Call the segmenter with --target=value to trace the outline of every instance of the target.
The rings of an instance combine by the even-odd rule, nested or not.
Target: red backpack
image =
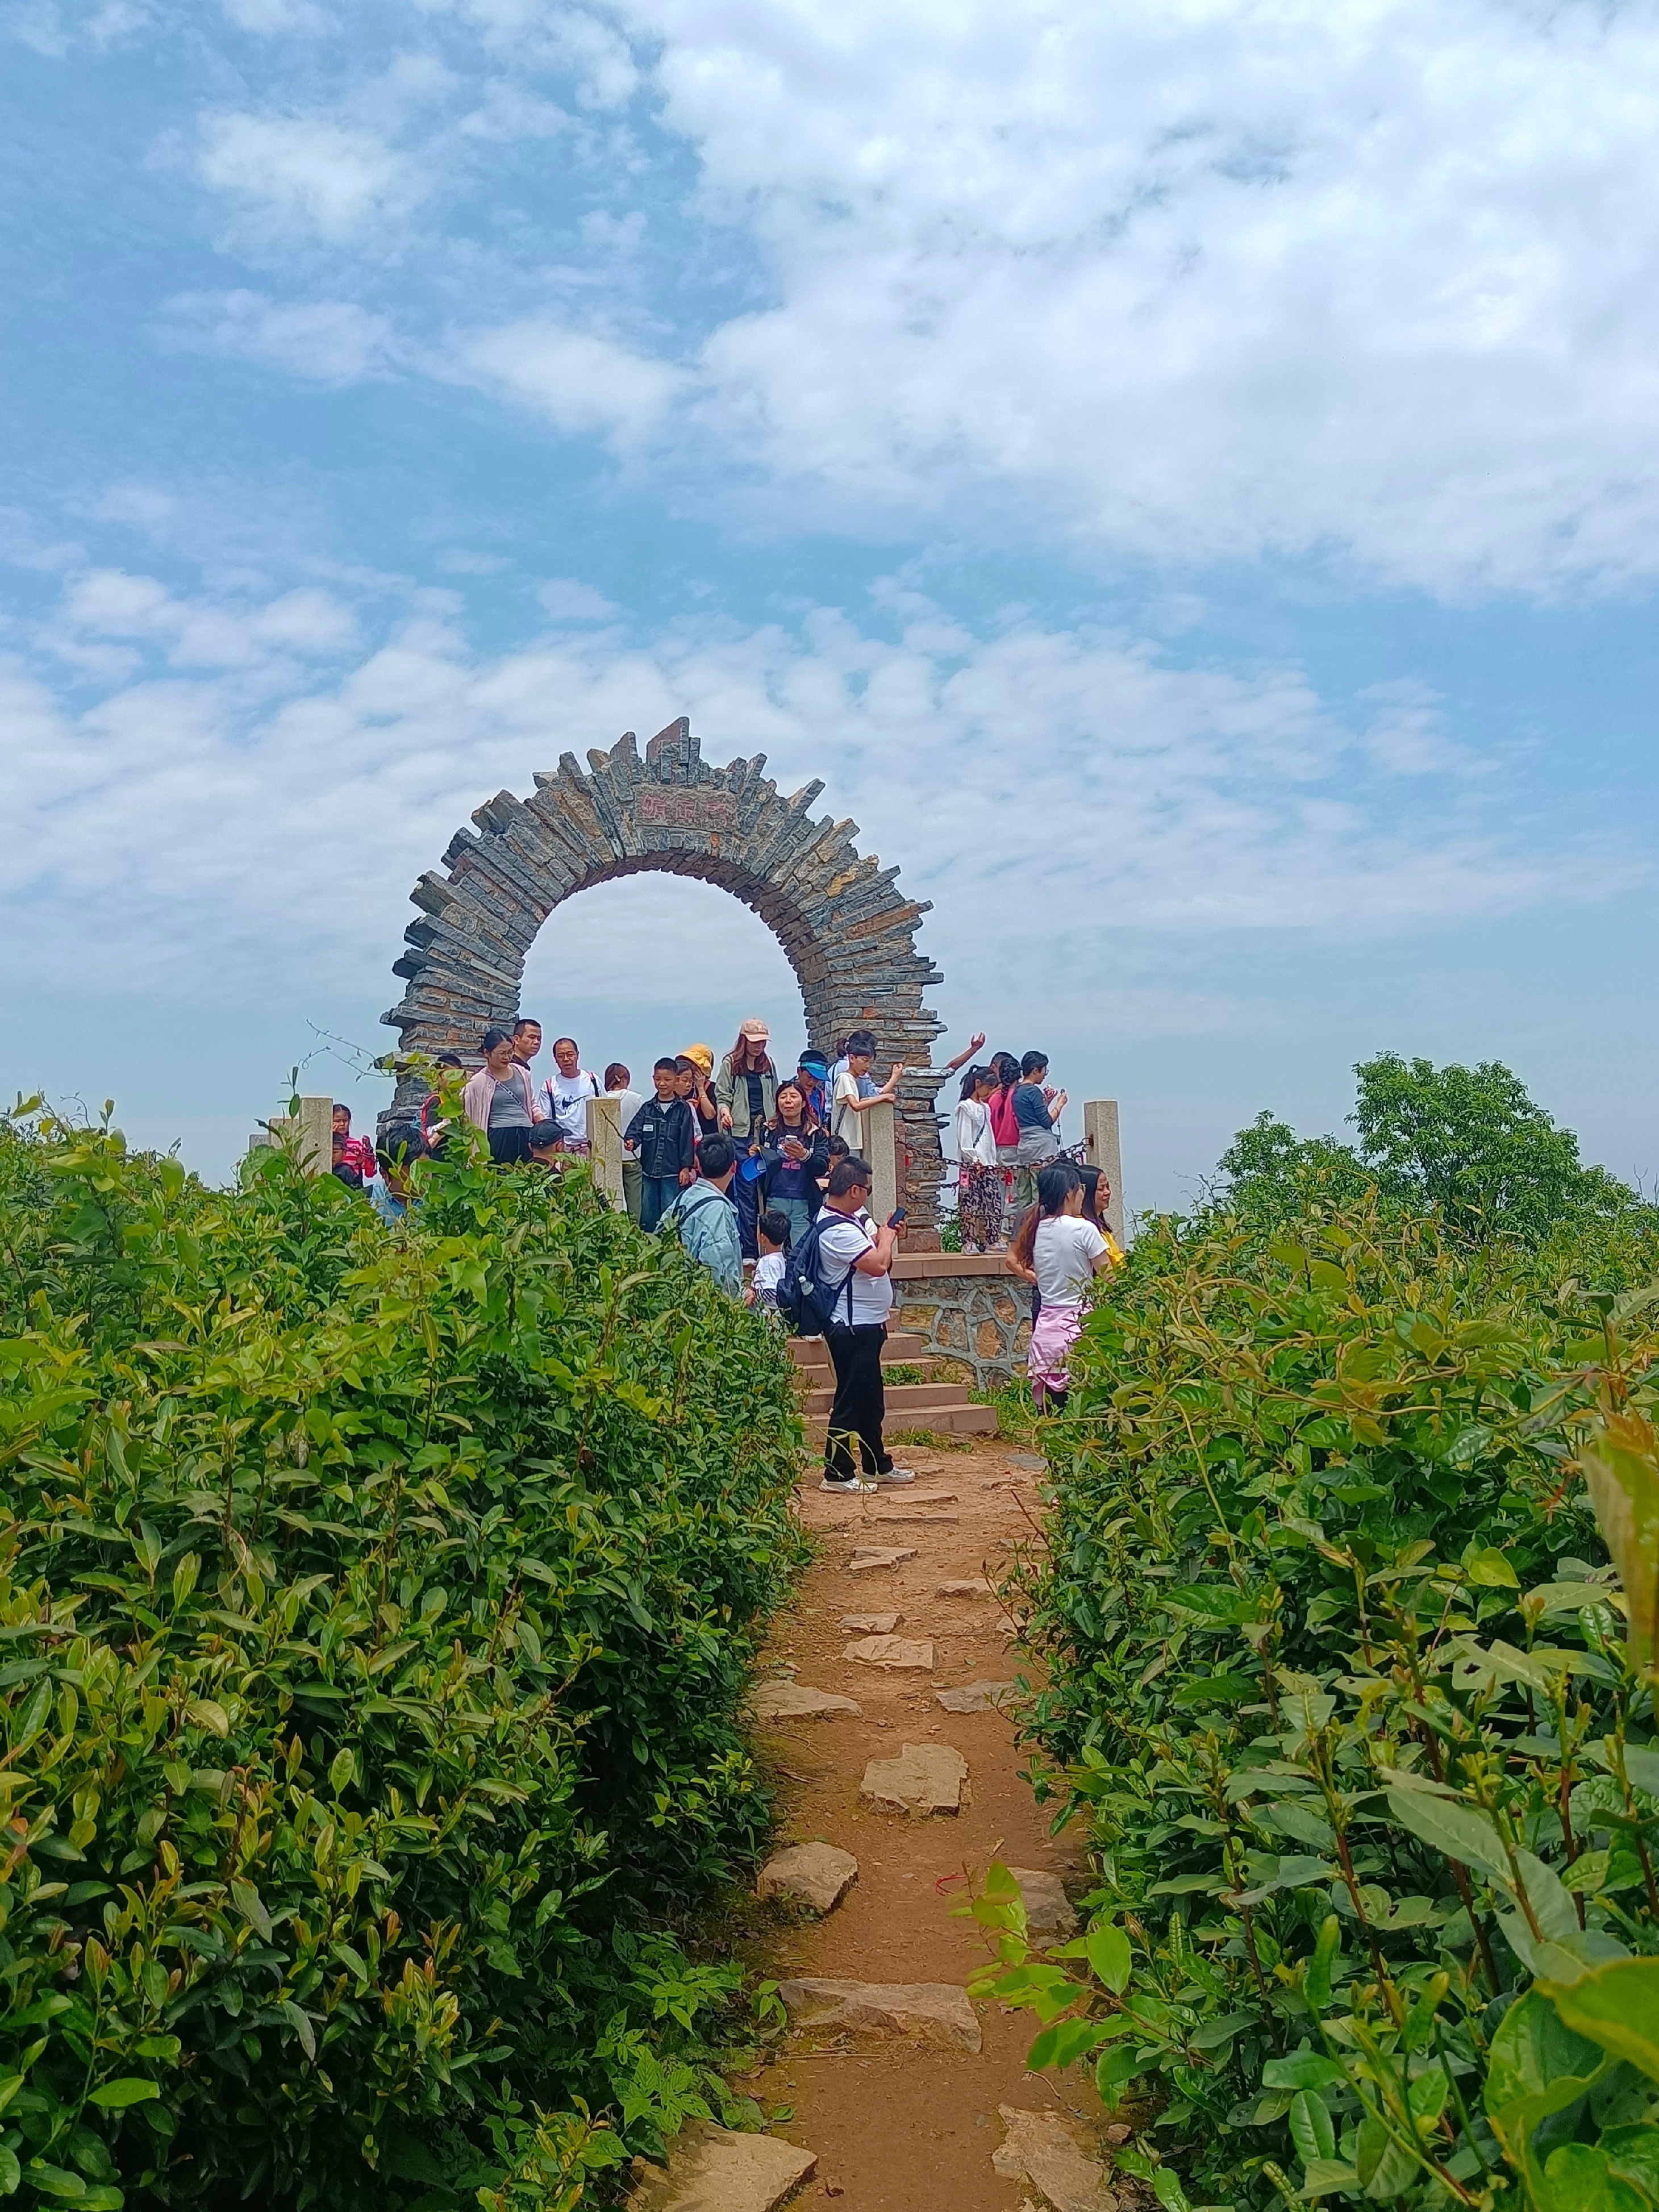
[[[994,1141],[999,1146],[1015,1147],[1020,1139],[1013,1103],[1013,1089],[1012,1085],[995,1091],[988,1102],[990,1131]]]

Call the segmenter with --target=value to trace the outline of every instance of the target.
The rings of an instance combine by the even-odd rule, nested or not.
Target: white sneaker
[[[826,1476],[819,1486],[823,1492],[849,1496],[861,1494],[864,1491],[873,1490],[876,1485],[872,1482],[863,1482],[855,1478],[848,1480],[837,1480]]]
[[[875,1485],[890,1486],[900,1486],[912,1484],[916,1479],[915,1473],[908,1468],[895,1466],[884,1473],[878,1473],[874,1479]]]

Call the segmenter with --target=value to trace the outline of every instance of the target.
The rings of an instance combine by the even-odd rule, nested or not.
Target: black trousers
[[[853,1446],[856,1438],[866,1477],[890,1472],[893,1462],[883,1445],[882,1429],[885,1409],[881,1360],[888,1331],[883,1323],[855,1326],[832,1326],[824,1332],[836,1376],[835,1397],[829,1419],[825,1472],[832,1480],[852,1480],[858,1472]]]

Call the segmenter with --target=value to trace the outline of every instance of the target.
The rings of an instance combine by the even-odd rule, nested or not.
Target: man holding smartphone
[[[891,1269],[904,1217],[902,1208],[880,1229],[872,1224],[866,1211],[873,1179],[869,1164],[854,1153],[833,1166],[818,1223],[818,1281],[830,1316],[824,1332],[836,1376],[835,1396],[829,1423],[823,1491],[852,1495],[865,1488],[914,1482],[913,1471],[896,1467],[884,1448],[882,1432],[884,1413],[882,1359],[893,1297]],[[862,1480],[854,1449],[855,1440],[862,1466]]]

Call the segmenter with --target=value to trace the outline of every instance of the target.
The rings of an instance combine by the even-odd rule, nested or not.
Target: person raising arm
[[[876,1053],[876,1040],[870,1031],[856,1031],[848,1039],[847,1067],[836,1079],[833,1101],[832,1130],[854,1149],[862,1139],[865,1115],[873,1107],[896,1100],[898,1081],[905,1071],[902,1063],[894,1063],[885,1083],[878,1089],[870,1075]]]

